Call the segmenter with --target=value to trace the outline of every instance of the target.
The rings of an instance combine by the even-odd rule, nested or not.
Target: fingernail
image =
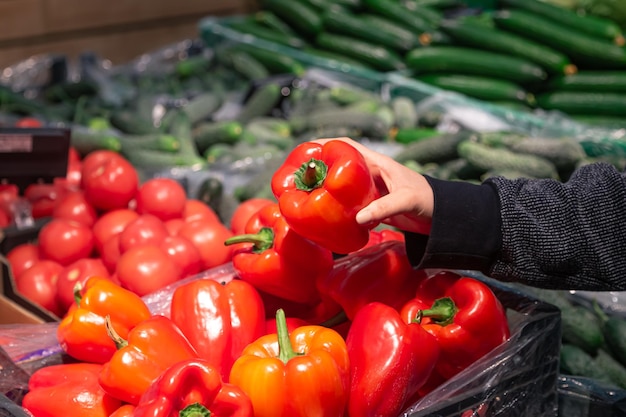
[[[371,212],[369,210],[363,209],[356,214],[356,219],[357,223],[361,224],[365,224],[371,222],[372,218]]]

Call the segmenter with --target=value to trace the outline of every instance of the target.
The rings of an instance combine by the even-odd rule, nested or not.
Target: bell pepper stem
[[[288,330],[285,314],[283,309],[277,309],[276,316],[277,338],[279,350],[279,359],[286,364],[290,359],[303,354],[294,351],[293,348]]]
[[[294,173],[294,183],[297,189],[308,192],[320,187],[321,187],[327,175],[328,167],[323,161],[312,158],[310,160],[302,164],[298,170]]]
[[[344,310],[342,310],[334,316],[326,320],[320,324],[321,326],[329,328],[345,323],[348,319],[346,314]]]
[[[108,314],[105,318],[105,325],[107,333],[111,338],[114,342],[118,350],[128,345],[128,342],[119,335],[115,330],[112,325],[111,320],[109,315]]]
[[[458,310],[453,300],[449,297],[444,297],[434,301],[434,302],[430,309],[420,310],[417,315],[416,320],[419,324],[423,318],[428,317],[436,324],[443,326],[450,324],[454,321],[454,318]]]
[[[274,242],[274,233],[272,229],[268,227],[262,227],[257,234],[243,234],[232,237],[224,241],[224,245],[228,246],[230,245],[242,243],[253,243],[253,250],[256,254],[264,251],[272,247]]]
[[[80,303],[82,299],[81,291],[82,289],[83,288],[81,283],[79,282],[78,284],[77,282],[73,289],[73,297],[76,304],[76,305],[80,305]]]
[[[205,406],[199,403],[194,403],[187,406],[179,412],[179,417],[210,417],[211,413]]]

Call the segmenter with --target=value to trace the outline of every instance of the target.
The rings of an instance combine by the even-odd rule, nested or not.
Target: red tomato
[[[163,221],[182,217],[185,207],[187,197],[186,192],[182,185],[178,181],[168,178],[152,178],[143,183],[139,189],[136,198],[136,209],[139,214],[151,214],[157,217]]]
[[[245,227],[248,221],[252,216],[255,213],[261,208],[276,202],[269,199],[263,198],[252,198],[242,202],[236,207],[230,220],[230,229],[235,235],[244,234],[245,232]]]
[[[213,209],[206,204],[200,200],[194,199],[186,199],[185,206],[183,214],[183,219],[187,222],[192,222],[198,220],[204,220],[211,221],[220,222],[219,216],[217,214]]]
[[[147,245],[131,248],[122,254],[117,265],[116,274],[122,286],[141,296],[151,293],[177,281],[182,277],[182,273],[181,269],[168,255],[163,249],[157,246]]]
[[[132,210],[128,209],[116,209],[103,214],[98,218],[92,228],[96,249],[100,253],[105,242],[109,240],[109,238],[122,232],[130,222],[139,217],[139,214]]]
[[[68,150],[68,162],[69,164],[79,162],[81,162],[81,157],[79,153],[75,147],[71,146],[70,146]]]
[[[43,198],[31,203],[31,215],[34,219],[38,219],[46,217],[51,217],[53,212],[56,205],[56,200],[52,200],[47,198]]]
[[[6,257],[9,263],[14,278],[18,277],[26,270],[35,264],[39,259],[39,250],[36,244],[32,243],[24,243],[16,246],[7,253]]]
[[[61,187],[56,184],[42,184],[37,183],[27,186],[24,192],[24,196],[31,204],[31,216],[36,219],[44,217],[51,217],[56,204],[59,200],[67,191],[65,187]]]
[[[137,193],[139,178],[136,169],[125,159],[119,155],[104,160],[97,164],[93,163],[89,160],[91,154],[84,159],[81,175],[81,183],[87,199],[95,208],[104,211],[108,211],[121,208],[127,208]]]
[[[112,236],[104,243],[101,249],[100,253],[100,257],[109,272],[112,273],[116,270],[117,264],[121,255],[119,244],[119,234]]]
[[[94,239],[92,229],[82,224],[64,219],[53,219],[43,226],[39,232],[38,241],[39,250],[41,258],[55,261],[64,266],[71,264],[79,259],[88,257],[92,254],[94,247]]]
[[[185,238],[180,236],[167,236],[163,241],[160,246],[182,270],[182,277],[186,277],[194,275],[200,272],[202,263],[200,252],[192,242]]]
[[[120,158],[125,159],[120,154],[114,151],[108,150],[96,150],[91,152],[87,155],[81,160],[82,164],[82,170],[90,172],[94,170],[99,166],[105,162],[111,159]]]
[[[52,216],[56,218],[60,218],[77,222],[89,227],[93,226],[98,218],[98,215],[94,207],[87,201],[83,192],[81,191],[74,191],[67,194],[60,199],[53,210]]]
[[[48,260],[39,260],[31,267],[19,276],[15,281],[17,291],[27,299],[58,316],[63,314],[57,302],[57,281],[59,272],[63,269],[62,265],[54,261]]]
[[[80,161],[76,162],[70,161],[68,164],[67,171],[65,179],[69,187],[76,188],[80,188],[81,184],[82,167],[82,163]]]
[[[4,209],[0,208],[0,228],[5,228],[9,226],[12,222],[12,216],[8,213]]]
[[[138,216],[135,220],[131,221],[119,235],[119,241],[120,251],[122,254],[132,247],[148,244],[158,246],[168,236],[168,232],[163,222],[155,216],[150,214],[143,214]]]
[[[202,261],[202,270],[206,270],[223,264],[228,262],[232,259],[233,247],[224,245],[224,241],[233,236],[233,234],[225,225],[218,221],[197,220],[190,222],[186,222],[184,226],[180,229],[178,235],[188,239],[197,247],[200,252]]]
[[[176,236],[178,233],[181,227],[185,224],[185,220],[178,218],[180,219],[173,219],[165,221],[164,224],[170,236]]]
[[[77,284],[83,285],[88,278],[92,276],[98,276],[104,278],[109,278],[109,272],[105,266],[101,259],[93,258],[84,258],[76,261],[62,269],[58,274],[57,287],[57,301],[61,310],[65,313],[75,301],[74,295],[74,291]]]

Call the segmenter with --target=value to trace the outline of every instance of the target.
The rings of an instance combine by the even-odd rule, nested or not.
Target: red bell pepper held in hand
[[[399,310],[407,302],[413,297],[417,288],[426,275],[424,271],[414,269],[408,259],[404,243],[395,239],[375,246],[362,249],[335,261],[335,266],[330,273],[318,280],[318,288],[323,295],[331,298],[340,304],[349,319],[353,319],[360,308],[371,302],[375,301],[384,303]]]
[[[53,365],[39,369],[30,376],[28,386],[29,390],[22,400],[22,406],[35,417],[107,417],[121,406],[121,401],[107,394],[99,385],[98,378],[102,365],[90,363],[72,363],[66,364]]]
[[[236,251],[232,259],[233,266],[239,277],[260,290],[276,296],[300,303],[311,305],[319,302],[320,298],[316,285],[317,279],[329,273],[333,265],[333,255],[331,251],[298,234],[291,229],[280,212],[278,204],[271,204],[260,209],[250,220],[246,226],[246,234],[235,236],[226,240],[225,245],[254,243]]]
[[[363,248],[374,246],[378,245],[384,242],[392,240],[397,240],[405,243],[405,236],[403,232],[393,229],[385,228],[380,230],[370,230],[369,239],[367,243]]]
[[[85,283],[84,287],[75,289],[76,305],[72,306],[57,328],[57,338],[61,346],[68,355],[80,361],[96,363],[104,363],[111,359],[117,348],[114,341],[109,335],[106,329],[105,318],[109,316],[113,328],[120,337],[126,338],[130,330],[139,323],[149,318],[151,314],[145,302],[136,294],[105,278],[91,277]]]
[[[369,228],[356,222],[356,213],[376,198],[378,194],[374,181],[364,157],[351,145],[338,140],[328,142],[323,145],[312,142],[302,143],[292,150],[281,167],[274,174],[271,181],[272,190],[279,203],[280,210],[290,226],[299,234],[339,254],[346,254],[362,248],[369,240]]]
[[[349,330],[346,343],[350,359],[351,383],[348,412],[350,416],[369,417],[398,417],[408,401],[429,378],[439,357],[439,347],[436,338],[423,329],[419,324],[406,324],[396,309],[382,303],[374,302],[361,308],[356,315]]]
[[[244,281],[236,279],[224,284],[211,279],[200,279],[181,285],[175,289],[171,299],[170,316],[173,322],[178,326],[201,357],[217,369],[223,380],[227,380],[232,365],[242,352],[245,346],[265,334],[265,309],[260,296],[252,285]]]
[[[419,323],[425,329],[436,337],[441,348],[441,355],[436,367],[436,372],[445,379],[449,379],[481,358],[486,354],[510,338],[510,332],[505,309],[493,292],[486,284],[474,278],[462,276],[450,271],[443,271],[424,280],[416,292],[416,296],[401,309],[401,314],[406,323]]]
[[[170,367],[156,380],[152,383],[130,415],[134,417],[233,417],[252,417],[252,403],[239,387],[222,382],[219,372],[203,359],[192,359],[179,362]]]
[[[252,402],[255,417],[301,417],[308,416],[331,417],[343,417],[346,407],[349,383],[349,359],[344,339],[334,330],[315,325],[299,327],[290,334],[287,332],[284,311],[278,309],[276,316],[278,333],[264,336],[247,346],[233,366],[230,376],[230,383],[239,386],[248,396]]]
[[[107,393],[125,402],[132,404],[137,404],[140,398],[153,382],[168,368],[174,364],[184,360],[198,358],[198,354],[177,326],[168,317],[156,315],[140,323],[129,332],[127,340],[123,340],[109,327],[109,331],[119,348],[108,363],[104,364],[99,377],[100,384]]]

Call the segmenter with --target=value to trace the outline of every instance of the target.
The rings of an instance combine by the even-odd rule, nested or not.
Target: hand
[[[359,143],[349,138],[339,138],[317,139],[312,142],[323,144],[332,140],[340,140],[348,143],[356,148],[364,156],[381,196],[359,211],[356,216],[357,222],[361,224],[377,224],[382,222],[402,230],[424,234],[429,234],[434,206],[434,197],[432,189],[424,176],[408,168],[389,157],[374,151]]]

